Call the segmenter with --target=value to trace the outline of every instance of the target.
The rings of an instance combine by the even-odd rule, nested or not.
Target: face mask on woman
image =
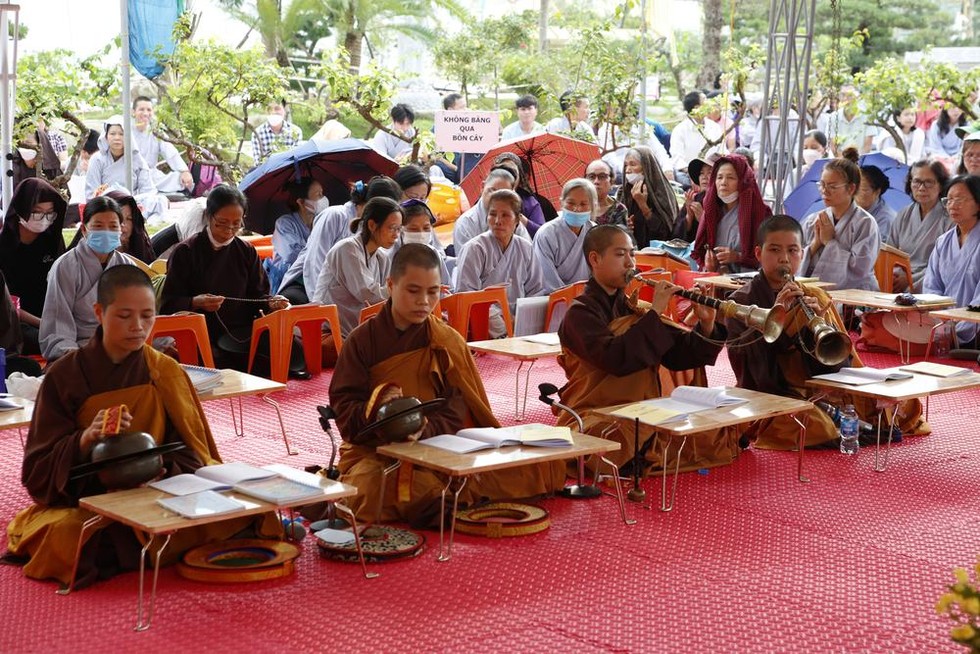
[[[325,197],[322,197],[315,201],[305,199],[304,204],[307,210],[314,215],[317,215],[324,210],[329,207],[329,199]]]
[[[413,243],[418,244],[429,245],[431,238],[431,232],[422,231],[418,232],[407,231],[403,231],[402,236],[403,244],[408,244]]]
[[[571,227],[581,227],[588,223],[591,217],[591,212],[574,212],[563,208],[562,213],[562,217],[565,223]]]
[[[19,224],[29,231],[38,234],[45,232],[55,221],[55,217],[53,214],[31,213],[28,220],[20,219]]]
[[[211,230],[210,225],[206,229],[208,237],[212,245],[216,248],[222,248],[230,244],[234,240],[235,236],[234,236],[222,242],[217,241],[214,236]]]
[[[89,231],[86,236],[86,242],[96,253],[104,255],[109,254],[118,248],[121,243],[121,235],[119,231],[111,230],[101,230],[97,231]]]
[[[636,184],[643,180],[643,173],[626,173],[625,177],[628,183],[632,185]]]
[[[730,194],[722,196],[723,195],[719,195],[719,199],[725,204],[730,204],[736,202],[738,199],[739,194],[737,191]]]
[[[811,165],[822,156],[818,150],[810,148],[805,148],[802,153],[803,159],[806,165],[810,166]]]

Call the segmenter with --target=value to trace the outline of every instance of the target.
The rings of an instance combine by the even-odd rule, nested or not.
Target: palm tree
[[[249,26],[249,32],[243,40],[242,45],[252,31],[258,31],[268,56],[275,59],[280,66],[290,67],[288,51],[292,49],[306,49],[305,44],[298,41],[301,37],[321,16],[323,0],[219,0],[220,5],[228,14]]]
[[[382,39],[386,32],[394,32],[415,37],[424,41],[434,41],[438,33],[425,25],[437,9],[443,9],[460,18],[468,14],[455,0],[315,0],[325,14],[329,15],[337,33],[343,35],[343,45],[350,54],[350,66],[353,73],[359,71],[362,57],[362,45],[367,37]]]

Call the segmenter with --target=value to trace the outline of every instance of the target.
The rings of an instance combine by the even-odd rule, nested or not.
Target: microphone
[[[540,394],[538,399],[547,405],[551,406],[555,404],[555,400],[549,396],[558,392],[559,389],[553,384],[547,383],[540,383],[539,388]]]
[[[331,459],[324,475],[331,480],[338,480],[340,476],[340,471],[335,465],[338,448],[337,441],[332,431],[330,421],[336,418],[336,412],[328,405],[316,406],[319,417],[319,423],[330,439],[332,446]],[[325,518],[314,522],[309,527],[314,532],[327,528],[338,529],[344,529],[350,526],[345,520],[336,517],[336,510],[333,502],[328,502]]]

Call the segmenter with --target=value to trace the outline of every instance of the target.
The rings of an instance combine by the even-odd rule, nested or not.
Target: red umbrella
[[[482,190],[482,184],[489,172],[497,155],[506,152],[514,153],[522,159],[530,188],[558,206],[562,188],[568,180],[584,176],[586,166],[600,156],[600,150],[595,144],[563,136],[545,133],[499,143],[485,154],[478,165],[463,180],[460,186],[472,203],[476,202]]]

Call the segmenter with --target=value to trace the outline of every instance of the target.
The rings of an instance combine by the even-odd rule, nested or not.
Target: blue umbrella
[[[817,185],[824,167],[829,159],[820,159],[815,161],[796,187],[787,197],[783,204],[785,213],[801,221],[808,215],[821,210],[825,207]],[[859,166],[874,165],[881,169],[889,179],[890,187],[882,196],[887,205],[897,211],[912,203],[912,199],[904,191],[905,182],[909,171],[909,167],[886,155],[877,152],[864,155],[859,158]]]
[[[311,177],[323,186],[325,195],[333,206],[349,200],[349,186],[359,180],[366,182],[372,177],[379,175],[392,175],[398,168],[398,164],[358,139],[346,139],[331,141],[311,139],[289,150],[272,155],[265,162],[248,173],[240,183],[239,188],[247,197],[249,204],[247,226],[255,232],[272,233],[276,218],[288,211],[288,183],[306,177]]]

